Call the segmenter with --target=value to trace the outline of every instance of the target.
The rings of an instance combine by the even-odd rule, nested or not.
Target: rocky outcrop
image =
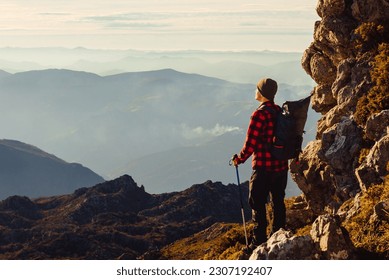
[[[389,172],[389,121],[387,89],[389,81],[387,77],[388,67],[386,51],[389,47],[389,2],[382,0],[377,1],[343,0],[319,0],[316,9],[321,19],[315,23],[314,40],[302,56],[302,66],[317,84],[313,91],[312,107],[323,116],[318,122],[316,140],[308,144],[297,161],[291,161],[290,168],[292,176],[304,194],[301,196],[316,219],[309,235],[295,236],[290,231],[280,231],[271,236],[267,243],[259,247],[250,259],[349,259],[361,257],[361,252],[357,253],[349,237],[350,233],[341,225],[349,223],[348,230],[352,232],[361,221],[362,213],[367,217],[363,221],[369,232],[380,226],[383,234],[379,234],[380,238],[387,238],[388,224],[388,185],[384,181]],[[376,193],[368,190],[378,185]]]
[[[203,184],[197,184],[182,192],[169,193],[154,195],[147,193],[143,186],[139,187],[130,176],[125,175],[114,180],[105,182],[90,188],[83,188],[76,190],[74,194],[43,198],[32,200],[26,197],[14,196],[0,202],[0,259],[136,259],[147,251],[156,249],[205,229],[218,222],[227,222],[236,223],[241,221],[240,203],[238,197],[239,193],[236,185],[225,186],[219,182],[208,181]],[[241,184],[245,197],[248,192],[247,184]],[[249,205],[245,203],[245,215],[249,216]]]
[[[387,132],[388,126],[388,115],[387,108],[371,116],[367,122],[362,124],[355,121],[354,116],[357,110],[357,104],[359,99],[368,94],[374,84],[371,78],[372,64],[376,50],[372,46],[368,49],[356,47],[358,39],[357,29],[366,22],[371,22],[384,25],[389,18],[389,6],[387,1],[370,1],[318,0],[317,11],[322,20],[315,23],[314,40],[304,54],[301,65],[317,84],[312,99],[313,108],[322,114],[322,119],[318,122],[317,141],[309,144],[300,159],[300,164],[292,163],[292,176],[304,193],[309,206],[319,215],[323,213],[328,206],[336,210],[343,202],[355,196],[359,191],[363,190],[376,183],[382,183],[382,178],[389,173],[385,165],[389,161]],[[367,147],[370,151],[364,161],[360,159],[361,151]],[[376,40],[376,38],[367,38],[363,40]]]
[[[251,260],[279,260],[296,259],[300,260],[331,259],[350,259],[354,258],[354,249],[345,232],[340,225],[339,221],[331,215],[322,215],[317,218],[313,224],[310,233],[310,235],[298,236],[293,235],[292,232],[282,229],[272,235],[270,239],[265,243],[257,248],[250,257]]]
[[[272,237],[264,244],[255,249],[253,253],[250,257],[250,260],[272,260],[276,259],[280,260],[297,259],[303,260],[306,259],[316,259],[316,256],[311,254],[314,252],[314,245],[311,236],[294,236],[290,231],[286,231],[282,229],[272,235]]]
[[[386,135],[377,141],[371,149],[368,155],[365,160],[356,170],[356,175],[358,179],[360,186],[362,190],[366,190],[370,185],[375,184],[382,182],[382,178],[388,174],[388,170],[387,167],[389,159],[389,135]]]

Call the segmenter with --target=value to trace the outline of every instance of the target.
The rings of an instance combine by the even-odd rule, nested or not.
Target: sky
[[[82,47],[96,49],[180,50],[231,50],[235,51],[248,50],[303,51],[312,40],[314,22],[319,19],[315,9],[318,0],[167,0],[33,0],[0,0],[0,8],[2,15],[0,19],[0,47],[62,47],[71,48]]]

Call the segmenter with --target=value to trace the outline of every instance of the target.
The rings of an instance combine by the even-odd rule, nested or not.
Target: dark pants
[[[284,202],[286,185],[287,185],[287,170],[279,172],[270,172],[262,169],[258,169],[253,171],[250,181],[249,198],[249,203],[252,209],[254,226],[253,233],[253,242],[259,244],[265,242],[267,239],[267,235],[266,231],[267,227],[266,210],[266,203],[270,192],[273,204],[273,217],[274,215],[272,230],[274,232],[281,228],[285,228],[286,218],[286,210]]]

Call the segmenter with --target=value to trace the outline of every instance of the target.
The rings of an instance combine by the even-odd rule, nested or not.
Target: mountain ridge
[[[0,226],[1,230],[0,253],[0,259],[134,259],[140,257],[145,253],[202,230],[217,222],[238,222],[241,217],[239,200],[236,199],[238,190],[236,186],[232,185],[225,186],[219,182],[208,181],[203,184],[194,185],[185,191],[155,195],[148,194],[143,187],[139,187],[135,181],[128,175],[124,175],[114,180],[105,182],[89,188],[83,188],[76,190],[73,194],[42,198],[31,200],[27,197],[13,196],[0,202]],[[247,195],[247,185],[242,185],[242,191]],[[245,213],[249,215],[249,208],[245,202]]]
[[[0,198],[5,198],[11,195],[23,195],[35,197],[66,193],[70,192],[82,186],[90,186],[105,180],[89,169],[77,163],[68,163],[61,159],[51,154],[45,152],[34,146],[14,140],[3,140],[0,140]]]
[[[60,159],[54,155],[47,153],[32,145],[27,144],[16,140],[6,139],[0,139],[0,144],[4,146],[10,147],[10,148],[35,155],[43,157],[47,157],[53,160],[63,163],[65,163],[66,162],[61,159]]]
[[[0,49],[0,57],[4,56],[4,60],[0,60],[0,68],[12,73],[30,70],[45,69],[53,67],[81,71],[92,72],[103,76],[127,72],[134,72],[168,68],[172,68],[181,72],[192,73],[198,73],[206,76],[215,77],[239,83],[255,83],[259,77],[269,72],[276,74],[276,78],[282,79],[287,83],[295,85],[311,83],[301,68],[297,68],[302,54],[296,53],[265,51],[239,51],[235,52],[211,51],[133,51],[121,51],[77,49],[12,49]],[[289,75],[277,75],[285,69],[276,64],[288,61],[294,61],[294,72],[299,77],[295,79]],[[218,64],[231,60],[232,65],[228,67]],[[20,61],[32,61],[30,63]],[[242,70],[236,72],[237,68]]]

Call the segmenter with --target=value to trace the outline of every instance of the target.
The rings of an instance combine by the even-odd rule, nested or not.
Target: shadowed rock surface
[[[208,181],[203,184],[195,185],[185,191],[155,195],[148,194],[142,186],[138,187],[130,176],[125,175],[114,180],[102,183],[90,188],[83,188],[76,190],[73,194],[43,198],[32,200],[26,197],[14,196],[0,202],[0,259],[135,259],[147,251],[155,249],[205,229],[217,222],[239,222],[241,218],[237,185],[226,186],[220,183]],[[247,196],[247,184],[242,189]],[[246,216],[250,213],[246,205]]]

